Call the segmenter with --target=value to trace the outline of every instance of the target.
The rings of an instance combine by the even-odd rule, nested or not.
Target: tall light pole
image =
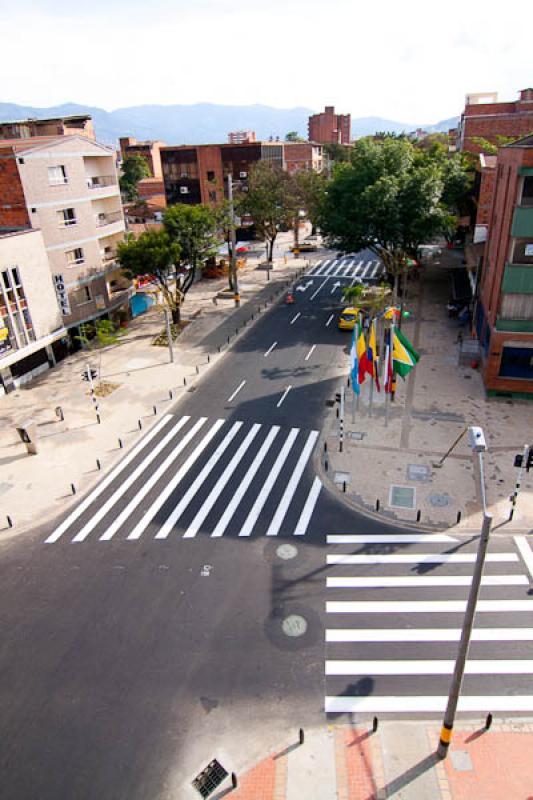
[[[230,212],[230,236],[231,248],[230,269],[230,273],[234,294],[235,305],[240,306],[240,296],[238,284],[238,278],[236,260],[236,241],[235,218],[233,198],[232,174],[228,173],[228,197]]]
[[[473,453],[474,461],[477,455],[479,478],[480,494],[482,503],[483,519],[475,567],[464,617],[462,630],[451,684],[437,751],[438,757],[442,759],[446,757],[451,739],[470,641],[476,609],[492,521],[492,516],[487,510],[484,473],[483,454],[487,450],[483,430],[479,427],[470,426],[468,430],[468,440]]]

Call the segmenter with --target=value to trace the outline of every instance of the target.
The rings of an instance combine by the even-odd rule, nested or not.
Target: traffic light
[[[90,371],[90,378],[94,380],[97,376],[97,370],[91,368],[90,370],[84,370],[84,371],[81,376],[83,381],[89,381],[89,374],[88,374]]]
[[[335,401],[338,403],[342,402],[341,401],[341,393],[336,393],[335,397]]]

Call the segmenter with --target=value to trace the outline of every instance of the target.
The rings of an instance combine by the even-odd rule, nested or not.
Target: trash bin
[[[22,442],[25,443],[28,454],[38,454],[36,439],[37,439],[36,423],[33,419],[28,419],[19,424],[16,429],[19,436]]]

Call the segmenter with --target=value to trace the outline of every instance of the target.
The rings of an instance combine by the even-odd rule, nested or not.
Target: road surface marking
[[[410,660],[327,660],[325,664],[325,674],[342,676],[379,675],[397,676],[404,675],[452,675],[455,664],[454,660],[423,660],[414,659]],[[479,660],[475,659],[466,661],[465,668],[465,674],[478,674],[482,675],[493,674],[524,674],[531,673],[533,669],[533,659],[489,659]]]
[[[466,601],[450,600],[422,601],[330,601],[326,602],[326,613],[448,613],[462,613],[466,608]],[[533,612],[533,600],[503,600],[479,600],[477,604],[477,613],[492,612],[524,611]]]
[[[155,537],[157,539],[164,539],[168,537],[173,527],[190,503],[193,498],[204,484],[209,475],[235,437],[244,423],[239,421],[233,424],[229,431],[213,453],[196,478],[187,490],[177,505],[161,527]]]
[[[276,340],[264,354],[264,357],[267,357],[277,345],[278,342]]]
[[[427,543],[432,542],[441,543],[445,542],[450,543],[458,541],[458,539],[447,534],[393,534],[371,535],[364,535],[341,534],[337,535],[327,535],[327,544],[353,544],[376,543]]]
[[[322,260],[319,260],[313,264],[311,270],[307,273],[305,274],[311,275],[315,274],[318,269],[322,263]]]
[[[327,276],[324,281],[318,288],[312,296],[311,294],[310,300],[313,300],[318,294],[323,287],[324,287],[328,280]]]
[[[135,458],[150,442],[168,422],[174,418],[173,415],[165,415],[135,447],[130,452],[98,485],[55,530],[45,541],[45,543],[52,543],[58,540],[61,536],[81,515],[89,506]]]
[[[282,497],[277,508],[274,516],[266,533],[267,536],[274,536],[278,534],[285,516],[289,507],[316,442],[319,435],[319,431],[312,431],[309,435],[296,465]]]
[[[324,275],[330,275],[334,269],[337,263],[337,260],[333,260],[329,262],[329,264],[328,268],[323,270],[321,274]],[[325,264],[324,267],[326,266]]]
[[[290,384],[285,390],[282,396],[278,402],[277,404],[277,408],[279,408],[282,404],[287,395],[292,387]]]
[[[517,547],[529,572],[532,579],[533,579],[533,554],[525,536],[515,536],[514,539]]]
[[[270,446],[280,430],[280,426],[273,426],[267,436],[244,477],[240,482],[230,501],[218,523],[211,535],[213,537],[221,537],[224,533],[229,523],[258,470],[270,448]]]
[[[334,316],[336,315],[332,314],[331,315],[326,323],[325,327],[329,327],[329,326],[331,322],[334,318]]]
[[[381,577],[327,577],[327,588],[371,588],[412,587],[416,588],[438,586],[470,586],[473,576],[403,576]],[[528,585],[529,581],[526,575],[491,575],[482,577],[482,586]]]
[[[376,264],[372,273],[369,277],[372,279],[374,279],[377,275],[379,273],[380,267],[380,261],[378,260],[376,260]]]
[[[238,536],[249,536],[252,532],[256,522],[262,510],[278,476],[288,456],[294,442],[299,432],[300,428],[292,428],[264,484],[252,508],[249,513]]]
[[[304,361],[305,360],[309,360],[310,357],[316,348],[316,344],[312,346],[310,350],[305,357]]]
[[[181,418],[177,424],[165,436],[149,454],[128,476],[91,518],[72,539],[72,542],[83,542],[102,519],[106,515],[156,458],[175,436],[190,418],[189,416]],[[177,448],[181,447],[178,443]]]
[[[359,713],[366,714],[391,712],[412,713],[422,713],[444,712],[448,701],[448,695],[436,696],[374,696],[346,696],[334,697],[326,696],[325,701],[325,713]],[[533,695],[492,695],[488,696],[478,695],[461,695],[458,702],[458,712],[485,712],[490,708],[491,712],[533,711]]]
[[[139,490],[118,516],[110,525],[100,538],[101,541],[110,540],[127,519],[131,517],[132,513],[138,506],[181,453],[207,420],[205,417],[200,419],[187,434],[183,438],[176,447],[142,486]]]
[[[361,642],[456,642],[460,640],[461,628],[413,629],[326,629],[326,642],[348,643]],[[533,641],[533,628],[519,628],[474,628],[471,637],[472,641]]]
[[[189,470],[200,456],[203,451],[209,444],[218,431],[226,421],[222,419],[218,419],[200,442],[192,453],[160,493],[128,536],[128,540],[138,540],[146,528],[158,511],[163,505]]]
[[[317,476],[315,478],[301,514],[294,530],[293,535],[305,535],[310,520],[312,515],[319,495],[322,487],[322,482]]]
[[[475,563],[476,559],[476,554],[439,554],[422,553],[418,554],[402,554],[382,555],[378,554],[366,555],[327,555],[327,564],[389,564],[394,563],[398,564],[413,563]],[[502,553],[492,554],[488,553],[486,557],[486,562],[518,562],[518,555],[515,553]]]
[[[244,386],[246,384],[246,380],[243,380],[236,389],[230,396],[227,401],[227,402],[231,402]]]
[[[301,312],[297,312],[295,316],[290,320],[290,324],[292,325],[301,315]]]
[[[203,502],[201,507],[185,532],[183,538],[191,538],[195,537],[198,531],[233,474],[262,425],[256,422],[251,428],[216,483],[208,496]]]

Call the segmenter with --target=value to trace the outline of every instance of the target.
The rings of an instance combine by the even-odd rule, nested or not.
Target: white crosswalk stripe
[[[172,537],[192,539],[201,533],[217,539],[225,535],[248,537],[258,535],[306,535],[323,485],[310,471],[311,456],[318,438],[318,431],[307,431],[296,428],[283,430],[277,425],[238,421],[180,418],[170,415],[134,452],[136,461],[130,456],[117,468],[85,499],[45,541],[51,543],[63,537],[71,542],[124,540],[137,541],[145,534],[154,540]]]
[[[475,561],[477,543],[444,534],[329,534],[326,539],[329,552],[326,557],[326,683],[325,712],[337,714],[411,714],[442,712],[446,704],[449,678],[454,669],[456,648],[461,634],[461,624]],[[533,600],[529,599],[528,551],[524,551],[523,542],[518,536],[517,552],[497,550],[487,554],[476,618],[459,706],[460,711],[529,713],[533,708],[533,694],[524,694],[524,677],[533,673],[533,628],[520,625],[532,618]],[[353,553],[353,546],[372,547],[372,553]],[[424,544],[424,552],[415,552],[420,544]]]
[[[384,264],[378,259],[363,259],[346,258],[342,259],[325,260],[316,264],[308,274],[314,277],[337,278],[369,280],[378,280],[384,273]]]

